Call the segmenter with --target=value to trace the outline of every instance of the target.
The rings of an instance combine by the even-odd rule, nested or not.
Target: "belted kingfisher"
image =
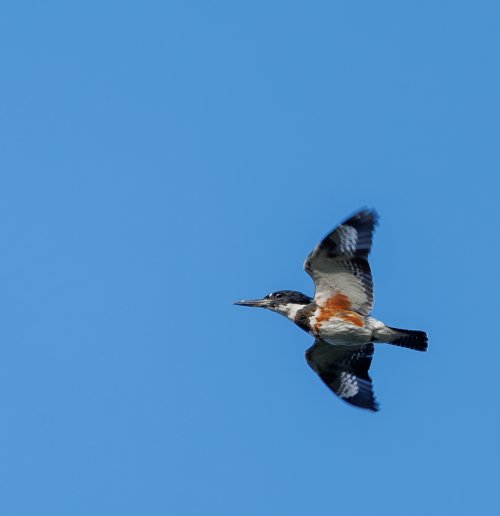
[[[390,327],[370,316],[374,301],[372,276],[368,258],[371,249],[373,232],[378,222],[378,216],[375,210],[363,209],[342,223],[326,236],[307,258],[304,264],[305,271],[311,276],[315,284],[315,294],[314,299],[299,292],[287,290],[276,291],[259,300],[242,300],[234,304],[265,308],[285,316],[316,339],[314,345],[306,351],[305,356],[309,365],[335,394],[345,401],[355,406],[374,411],[380,409],[373,392],[372,381],[368,373],[374,353],[374,343],[386,343],[426,352],[428,343],[427,334],[422,331],[401,329]]]

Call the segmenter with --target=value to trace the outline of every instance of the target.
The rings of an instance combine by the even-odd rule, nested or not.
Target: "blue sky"
[[[0,227],[2,243],[0,277],[0,513],[4,515],[302,515],[306,514],[441,515],[493,514],[499,511],[498,312],[500,77],[497,1],[439,2],[413,2],[221,2],[5,2],[0,9],[1,106],[0,119]],[[334,225],[363,205],[377,208],[381,217],[372,255],[376,291],[375,316],[394,326],[428,330],[431,344],[427,355],[385,345],[377,349],[371,372],[382,411],[374,415],[348,406],[334,397],[306,365],[303,354],[311,337],[275,314],[232,306],[234,300],[292,288],[312,294],[312,283],[301,267],[305,256]]]

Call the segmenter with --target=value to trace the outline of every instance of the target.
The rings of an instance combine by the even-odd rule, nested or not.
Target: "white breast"
[[[326,321],[323,321],[319,327],[318,336],[327,343],[335,345],[362,345],[371,342],[371,338],[372,334],[371,329],[366,326],[360,327],[345,321],[339,318],[334,317]],[[314,316],[312,322],[314,329],[315,320]]]

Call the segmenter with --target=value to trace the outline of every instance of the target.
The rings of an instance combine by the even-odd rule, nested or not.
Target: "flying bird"
[[[307,258],[303,268],[313,279],[315,286],[314,299],[297,291],[285,290],[273,292],[261,299],[237,301],[236,305],[266,308],[286,317],[315,338],[313,346],[306,350],[305,356],[309,365],[335,394],[348,403],[361,408],[377,411],[379,406],[375,399],[371,378],[368,373],[374,353],[374,344],[387,343],[419,351],[426,351],[428,343],[427,334],[423,331],[399,329],[389,326],[370,316],[374,301],[373,282],[368,257],[371,250],[373,233],[378,221],[378,215],[374,209],[363,209],[342,223],[326,236]]]

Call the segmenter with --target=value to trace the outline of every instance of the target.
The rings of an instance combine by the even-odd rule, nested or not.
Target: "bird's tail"
[[[388,343],[395,345],[419,351],[427,351],[428,345],[428,338],[426,332],[422,331],[412,330],[408,330],[389,327],[389,329],[396,333],[396,337]]]

